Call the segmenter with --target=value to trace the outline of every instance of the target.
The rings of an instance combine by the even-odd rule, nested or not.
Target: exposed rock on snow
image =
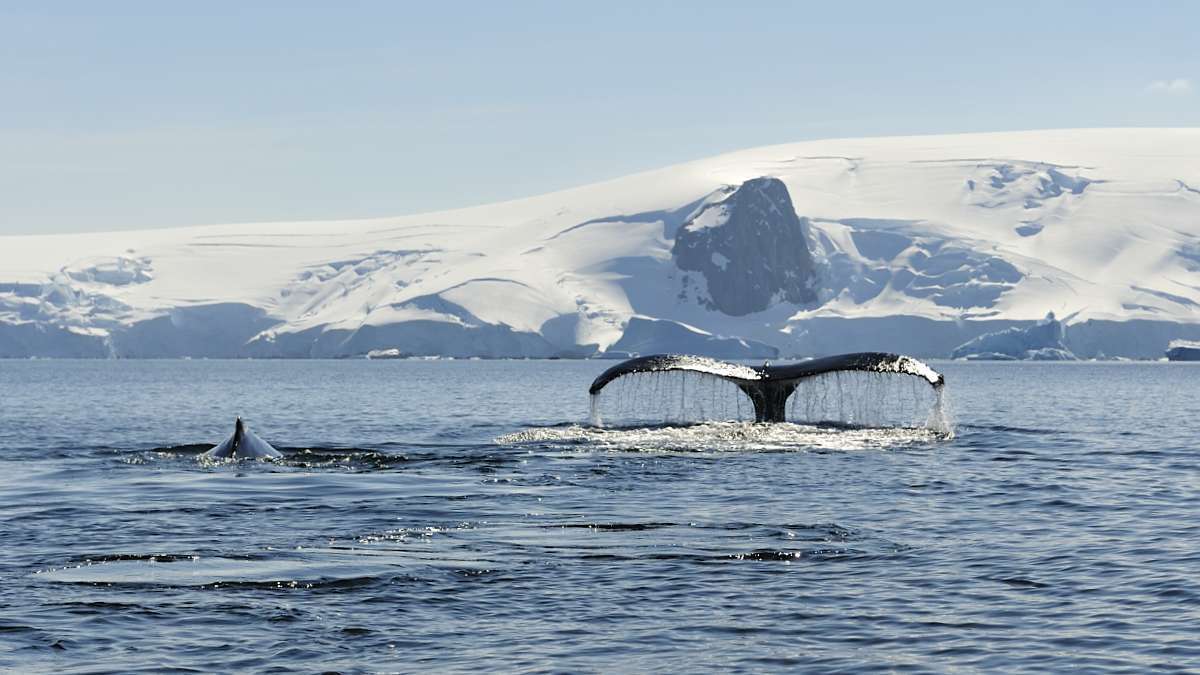
[[[1064,345],[1065,334],[1063,324],[1051,313],[1042,320],[1027,328],[1015,327],[982,335],[956,348],[952,354],[952,358],[962,358],[974,360],[1075,360],[1076,356]]]
[[[814,301],[817,296],[813,288],[815,273],[813,258],[808,247],[806,220],[797,216],[785,184],[776,178],[762,177],[746,181],[722,201],[707,204],[677,232],[672,252],[680,269],[700,272],[705,278],[712,308],[731,316],[740,316],[765,310],[772,304],[782,301],[798,305]]]

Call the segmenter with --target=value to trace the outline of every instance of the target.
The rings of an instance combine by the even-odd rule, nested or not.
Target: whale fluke
[[[936,389],[940,389],[945,383],[944,377],[926,364],[909,356],[879,352],[864,352],[838,355],[791,364],[773,366],[767,363],[757,368],[704,357],[687,355],[652,355],[630,359],[610,368],[596,378],[588,390],[594,397],[608,384],[617,378],[634,373],[676,371],[697,372],[715,376],[735,384],[751,399],[755,408],[756,422],[784,422],[787,399],[794,393],[798,381],[811,377],[841,371],[852,371],[901,374],[919,377]]]
[[[283,455],[268,443],[257,436],[246,427],[242,420],[239,416],[236,420],[233,434],[204,454],[204,458],[234,459],[251,458],[255,459],[266,458],[279,458]]]

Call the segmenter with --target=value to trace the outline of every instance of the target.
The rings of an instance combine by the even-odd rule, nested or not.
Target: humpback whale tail
[[[637,373],[669,372],[673,371],[699,373],[716,377],[733,384],[753,402],[756,422],[785,422],[787,402],[803,380],[826,374],[852,371],[872,373],[908,375],[922,379],[939,393],[945,382],[944,377],[926,364],[909,356],[878,352],[865,352],[838,355],[791,364],[773,366],[767,363],[757,368],[703,357],[687,355],[652,355],[630,359],[610,368],[595,379],[589,390],[594,399],[606,385],[621,377]]]
[[[241,418],[236,417],[234,433],[205,453],[203,457],[212,459],[271,458],[279,458],[283,455],[268,443],[260,438],[248,429]]]

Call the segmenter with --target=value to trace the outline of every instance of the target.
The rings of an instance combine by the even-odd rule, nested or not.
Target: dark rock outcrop
[[[708,204],[677,231],[673,249],[676,265],[683,270],[700,272],[706,278],[710,306],[728,315],[739,316],[767,309],[773,302],[782,301],[800,305],[816,300],[814,259],[808,247],[807,220],[797,217],[786,186],[776,178],[762,177],[746,181],[722,201]]]

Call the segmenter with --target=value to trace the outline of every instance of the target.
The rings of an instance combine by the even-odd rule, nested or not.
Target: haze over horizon
[[[476,205],[553,191],[743,148],[821,138],[981,132],[1047,128],[1196,126],[1200,107],[1200,56],[1193,45],[1200,5],[1158,2],[1151,9],[1090,3],[1022,4],[994,8],[927,3],[914,8],[875,3],[828,6],[626,3],[593,14],[583,7],[529,2],[514,8],[482,4],[449,8],[364,2],[338,8],[261,3],[249,8],[225,2],[199,9],[123,2],[0,8],[0,82],[6,97],[0,112],[0,235],[114,230],[220,223],[388,216]]]

